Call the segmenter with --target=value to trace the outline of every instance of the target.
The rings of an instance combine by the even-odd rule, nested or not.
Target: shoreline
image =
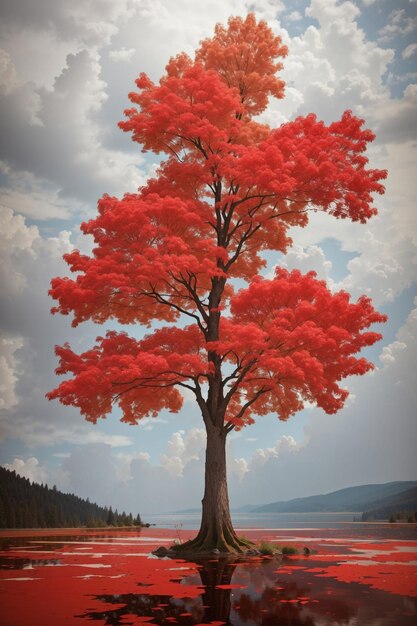
[[[176,531],[175,527],[171,530],[161,526],[151,525],[152,526],[114,527],[94,527],[90,528],[82,527],[34,528],[0,528],[0,538],[15,537],[40,536],[48,535],[63,536],[70,534],[83,534],[88,535],[92,533],[97,534],[120,533],[132,534],[133,533],[140,533],[145,530],[150,531],[162,539],[167,533],[172,535]],[[417,522],[398,521],[394,523],[388,521],[344,522],[332,522],[341,526],[364,526],[387,527],[391,529],[400,528],[408,528],[417,530]],[[313,528],[304,528],[254,527],[253,525],[246,527],[238,525],[235,529],[238,532],[287,532],[300,531],[309,532],[312,530],[325,531],[327,527]],[[196,529],[187,528],[183,526],[180,530],[181,534],[184,533],[196,532]]]

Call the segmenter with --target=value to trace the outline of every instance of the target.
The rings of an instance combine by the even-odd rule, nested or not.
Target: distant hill
[[[365,511],[362,516],[362,521],[368,521],[386,519],[392,517],[400,519],[414,518],[417,522],[417,487],[412,488],[395,495],[386,498],[370,510]]]
[[[307,497],[275,502],[251,509],[252,513],[284,513],[307,512],[343,512],[347,511],[356,512],[361,512],[373,510],[388,505],[390,499],[406,491],[417,487],[417,481],[401,481],[392,483],[378,484],[373,484],[351,487],[332,492],[327,494],[323,494]]]
[[[109,526],[142,525],[139,514],[134,520],[132,514],[119,513],[111,508],[102,507],[71,494],[65,494],[59,491],[55,487],[51,488],[45,485],[40,485],[18,475],[13,471],[0,467],[0,528],[38,528],[75,527],[86,526],[90,527]]]

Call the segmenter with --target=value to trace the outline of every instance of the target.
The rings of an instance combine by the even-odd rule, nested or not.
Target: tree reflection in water
[[[110,625],[117,626],[142,623],[140,617],[153,619],[151,623],[166,626],[170,624],[190,625],[215,623],[231,626],[327,626],[338,624],[356,624],[366,626],[377,625],[414,624],[404,613],[398,621],[401,599],[375,590],[371,592],[362,585],[347,585],[335,582],[329,588],[329,581],[310,574],[307,567],[304,572],[297,572],[297,583],[280,573],[286,564],[277,559],[234,560],[230,559],[196,560],[199,574],[173,579],[184,585],[203,585],[202,595],[196,598],[174,598],[164,595],[134,594],[97,596],[100,600],[106,603],[106,611],[84,614],[88,619],[101,620]],[[382,595],[380,599],[369,605],[369,593]],[[109,610],[109,603],[117,605],[114,610]]]
[[[61,537],[50,535],[6,539],[0,543],[1,622],[10,626],[67,626],[94,621],[97,625],[132,626],[147,623],[160,625],[196,626],[201,624],[241,626],[352,626],[412,626],[416,625],[417,605],[414,587],[417,575],[415,560],[417,545],[413,531],[402,529],[395,540],[365,538],[327,539],[320,546],[319,553],[282,558],[208,559],[195,562],[150,558],[150,551],[157,545],[149,541],[143,545],[126,535],[89,534]]]

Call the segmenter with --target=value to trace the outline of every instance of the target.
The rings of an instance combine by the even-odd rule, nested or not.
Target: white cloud
[[[409,59],[414,55],[417,50],[417,43],[412,43],[414,44],[409,44],[402,52],[402,58],[405,60]]]
[[[87,43],[91,46],[96,46],[108,44],[111,37],[117,30],[116,24],[120,19],[127,20],[131,18],[137,4],[141,3],[141,0],[119,0],[115,2],[110,0],[95,0],[95,2],[85,2],[81,0],[74,0],[70,4],[65,2],[49,0],[40,0],[36,3],[36,7],[23,0],[15,0],[5,4],[3,12],[3,33],[5,34],[17,24],[22,29],[26,29],[31,35],[35,32],[47,32],[51,30],[57,33],[64,40]]]
[[[357,249],[361,251],[358,256],[348,262],[349,275],[340,282],[334,286],[338,289],[344,289],[357,296],[363,293],[371,297],[376,305],[392,301],[401,294],[403,290],[413,284],[416,275],[417,263],[414,245],[410,239],[397,240],[393,227],[387,232],[383,233],[384,237],[379,237],[380,231],[376,228],[376,236],[370,228],[364,231],[362,236],[357,243]]]
[[[49,270],[54,271],[54,266],[65,272],[65,266],[61,256],[73,248],[70,238],[70,231],[60,231],[54,236],[46,238],[41,237],[38,227],[33,225],[27,226],[24,217],[13,212],[10,208],[0,205],[0,248],[2,296],[4,306],[8,301],[13,305],[13,299],[18,296],[30,299],[32,291],[47,304],[46,295],[51,275],[45,273],[45,263]],[[43,280],[44,291],[36,290],[39,285],[34,283]],[[2,320],[7,323],[7,316]],[[19,305],[19,300],[15,300],[16,304]]]
[[[280,0],[255,0],[246,4],[250,4],[249,5],[248,9],[254,12],[258,19],[263,19],[272,22],[276,20],[278,16],[285,8],[285,4]]]
[[[384,365],[388,365],[395,362],[397,357],[401,351],[407,347],[405,343],[396,341],[389,345],[384,347],[381,355],[380,356],[380,360]]]
[[[14,471],[21,476],[27,478],[32,482],[41,483],[46,482],[47,478],[47,469],[41,465],[36,457],[31,457],[24,460],[20,458],[15,458],[12,463],[3,465],[7,470]]]
[[[103,144],[103,131],[97,118],[107,97],[106,84],[100,77],[101,67],[98,61],[84,50],[67,57],[67,64],[55,81],[52,90],[36,89],[28,83],[4,96],[2,103],[3,160],[6,164],[5,175],[10,173],[8,184],[11,189],[7,193],[6,202],[13,208],[42,219],[53,217],[67,218],[73,210],[80,211],[80,202],[95,203],[97,198],[104,193],[122,193],[126,191],[135,191],[145,180],[136,167],[144,160],[138,154],[133,164],[130,154],[106,148]],[[26,102],[37,102],[28,107]]]
[[[7,176],[7,185],[0,186],[0,201],[4,206],[11,207],[14,212],[24,215],[29,218],[43,221],[53,219],[67,219],[76,214],[82,215],[85,211],[85,206],[81,203],[75,200],[62,198],[56,189],[51,189],[51,185],[48,181],[37,179],[34,175],[29,172],[15,172],[4,162],[0,164],[0,171]]]
[[[21,290],[24,286],[26,281],[25,275],[19,268],[18,258],[24,257],[33,262],[35,255],[34,248],[39,238],[39,232],[36,226],[27,227],[24,218],[19,215],[15,215],[12,210],[4,206],[0,206],[1,227],[0,234],[0,252],[1,258],[0,273],[2,289],[14,293]],[[3,298],[5,293],[3,290]]]
[[[172,435],[167,444],[165,453],[160,455],[160,465],[165,468],[168,472],[174,476],[183,476],[184,468],[191,460],[198,460],[202,452],[205,448],[206,435],[204,429],[193,428],[184,435],[177,431]]]
[[[372,122],[373,130],[377,133],[378,142],[392,143],[401,143],[406,144],[417,139],[416,132],[417,115],[416,111],[417,105],[417,84],[408,84],[401,99],[384,99],[384,110],[376,109],[372,115]],[[415,158],[415,143],[413,154]]]
[[[332,267],[332,262],[327,259],[322,249],[316,245],[311,245],[304,248],[302,246],[295,244],[283,258],[279,265],[290,270],[299,269],[302,273],[306,273],[310,271],[315,271],[320,279],[328,280]]]
[[[256,469],[265,464],[269,459],[273,458],[277,459],[282,455],[296,451],[301,447],[293,437],[285,435],[278,439],[273,447],[264,449],[258,448],[252,456],[248,465],[248,472],[256,472]]]
[[[107,433],[96,427],[86,424],[79,419],[72,419],[69,427],[62,427],[57,419],[53,420],[49,414],[47,422],[35,418],[31,421],[27,417],[20,415],[17,410],[14,419],[9,421],[3,420],[0,431],[0,439],[16,438],[23,442],[30,449],[41,448],[51,448],[63,444],[77,445],[96,444],[102,444],[112,448],[123,448],[133,445],[132,437]],[[63,411],[57,409],[54,413],[58,416]]]
[[[400,329],[397,335],[397,341],[390,346],[391,354],[395,356],[395,367],[391,373],[394,384],[398,383],[403,390],[407,388],[407,392],[412,399],[416,402],[417,376],[417,369],[415,366],[415,356],[417,353],[417,296],[414,301],[415,308],[409,313],[406,323]]]
[[[293,21],[299,21],[304,18],[303,17],[302,14],[298,11],[292,11],[287,17],[288,20]]]
[[[351,22],[360,15],[360,9],[353,3],[348,1],[337,3],[333,0],[329,2],[325,2],[325,0],[312,0],[306,10],[306,15],[316,18],[322,25],[337,24],[343,27],[347,23]]]
[[[153,430],[156,426],[164,424],[167,424],[167,420],[159,416],[157,418],[151,417],[144,418],[139,421],[138,426],[144,430],[149,431]]]
[[[90,215],[96,198],[106,191],[117,194],[133,190],[144,181],[153,165],[145,163],[128,137],[115,129],[135,77],[142,69],[158,80],[169,57],[184,49],[191,54],[201,38],[211,35],[215,21],[225,23],[229,15],[244,14],[250,6],[278,32],[280,28],[277,17],[284,4],[271,0],[225,2],[218,0],[191,6],[189,0],[129,0],[66,3],[41,0],[35,4],[18,0],[7,4],[0,30],[5,48],[0,57],[4,155],[2,173],[7,183],[3,187],[3,224],[2,292],[7,358],[1,362],[5,372],[6,404],[15,411],[2,422],[6,435],[33,447],[69,443],[85,451],[70,458],[61,476],[63,484],[77,486],[84,491],[98,487],[100,498],[119,498],[119,508],[129,508],[134,501],[140,510],[172,510],[193,505],[201,499],[203,484],[203,430],[193,437],[179,431],[173,435],[156,466],[146,452],[126,454],[132,438],[113,435],[83,423],[77,412],[46,402],[43,394],[56,384],[52,360],[53,345],[68,338],[76,345],[89,345],[97,330],[90,326],[70,331],[67,319],[49,318],[47,291],[50,276],[67,272],[59,256],[73,245],[69,232],[52,229],[46,237],[9,208],[40,221],[46,234],[49,219],[67,219],[79,214]],[[299,113],[314,111],[327,121],[337,118],[345,107],[366,118],[368,125],[377,131],[378,140],[371,154],[371,167],[390,167],[386,199],[376,199],[382,215],[365,227],[317,214],[312,217],[310,227],[293,233],[296,245],[283,262],[289,267],[318,270],[321,277],[328,277],[331,265],[320,247],[320,241],[331,236],[341,242],[342,249],[358,253],[348,266],[349,274],[341,284],[355,293],[368,292],[379,302],[393,301],[413,280],[417,231],[415,205],[415,145],[411,139],[416,125],[416,86],[410,86],[397,99],[392,99],[383,78],[395,53],[369,41],[358,24],[359,8],[354,3],[331,0],[312,0],[307,15],[319,21],[317,26],[310,26],[301,37],[290,38],[286,31],[282,32],[291,52],[285,62],[286,100],[273,102],[262,118],[275,126]],[[312,489],[337,488],[345,475],[341,464],[357,453],[360,461],[350,476],[353,482],[364,476],[392,479],[387,466],[397,467],[395,455],[402,460],[399,475],[405,476],[410,463],[410,399],[413,337],[405,330],[382,352],[382,369],[355,386],[356,404],[339,416],[322,416],[312,407],[308,445],[299,446],[288,441],[263,449],[252,460],[241,457],[238,437],[228,449],[230,482],[235,501],[244,504],[253,493],[261,503],[267,499],[272,476],[276,477],[277,498],[308,494]],[[83,486],[83,468],[85,477],[93,449],[104,477],[116,475],[107,490],[92,480]],[[415,26],[397,11],[392,22],[398,35]],[[167,420],[159,418],[141,423],[145,431],[159,424],[167,431]],[[405,59],[415,52],[408,46],[402,51]],[[365,463],[367,445],[374,466]],[[25,365],[25,376],[18,367],[17,358]],[[399,415],[396,431],[390,416]],[[297,10],[288,17],[299,19]],[[378,459],[382,449],[387,459]]]
[[[109,58],[116,62],[130,62],[136,51],[135,48],[131,48],[127,49],[126,48],[122,48],[117,50],[111,50],[109,53]]]
[[[27,83],[33,86],[51,89],[55,79],[65,65],[67,55],[77,50],[77,43],[63,38],[51,29],[46,27],[42,30],[38,30],[28,27],[22,27],[18,24],[5,26],[3,21],[3,29],[0,25],[0,33],[1,41],[6,53],[13,61],[14,70],[18,79],[16,87]]]
[[[395,37],[408,35],[415,31],[417,27],[417,17],[412,17],[407,15],[404,9],[394,9],[388,17],[388,22],[379,32],[379,41],[386,43],[392,41]]]
[[[231,456],[228,460],[228,475],[236,479],[240,483],[248,471],[248,464],[247,460],[242,457],[238,458]]]
[[[278,102],[273,102],[270,108],[276,115],[272,116],[269,110],[264,115],[265,121],[272,124],[290,119],[297,114],[306,114],[312,111],[326,122],[334,121],[347,109],[352,109],[355,114],[365,117],[368,125],[372,127],[377,125],[374,120],[375,113],[390,108],[391,104],[390,94],[382,79],[390,63],[394,58],[394,50],[385,49],[366,39],[364,31],[356,24],[359,13],[358,7],[350,2],[337,3],[333,0],[312,0],[305,14],[319,21],[319,26],[310,25],[301,36],[284,39],[290,49],[282,75],[287,84],[287,92],[290,97]],[[395,119],[394,104],[391,118]]]
[[[16,385],[18,378],[18,372],[22,369],[16,354],[24,345],[22,337],[14,337],[0,336],[0,411],[9,410],[13,408],[18,402],[16,394]]]
[[[9,54],[4,50],[0,48],[0,92],[7,95],[14,91],[18,87],[20,83],[15,66],[12,62]]]
[[[51,445],[54,440],[54,426],[62,415],[66,415],[66,425],[70,435],[76,413],[50,406],[43,396],[56,383],[53,373],[54,366],[51,361],[54,344],[60,342],[63,328],[67,329],[67,321],[52,318],[49,313],[51,303],[47,296],[50,278],[55,274],[65,274],[66,268],[61,255],[71,249],[70,233],[65,231],[44,239],[36,226],[28,226],[22,216],[14,214],[9,208],[0,207],[1,223],[0,234],[2,298],[1,305],[5,355],[2,361],[6,401],[9,405],[13,404],[13,413],[5,414],[0,423],[4,437],[19,438],[31,446],[40,445]],[[56,440],[62,441],[64,434],[56,433]],[[74,337],[80,337],[82,333],[73,333]]]

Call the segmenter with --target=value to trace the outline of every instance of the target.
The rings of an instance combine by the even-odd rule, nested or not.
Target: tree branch
[[[241,371],[239,375],[224,398],[221,409],[225,412],[230,401],[232,397],[237,390],[237,389],[253,366],[257,362],[257,358],[250,361]],[[224,387],[224,381],[223,383],[223,389]]]
[[[187,290],[190,294],[191,298],[194,302],[203,319],[206,324],[208,323],[209,316],[201,299],[200,299],[196,290],[196,285],[197,279],[195,275],[193,275],[194,279],[194,286],[193,288],[190,281],[189,283],[187,280],[181,273],[180,278],[176,277],[171,271],[169,273],[172,279],[176,282],[183,285]],[[205,333],[205,329],[201,324],[201,319],[198,327]],[[189,275],[189,280],[191,281],[191,275]],[[190,315],[194,314],[188,313]]]
[[[272,389],[263,387],[257,391],[255,395],[242,406],[239,412],[234,419],[238,419],[242,418],[249,407],[255,402],[265,393],[266,393]],[[224,429],[227,434],[236,427],[234,426],[236,425],[229,421],[225,424]]]
[[[171,301],[166,299],[160,292],[157,292],[155,288],[151,284],[152,292],[143,292],[145,296],[152,297],[159,303],[170,307],[185,315],[190,317],[196,320],[198,326],[203,333],[205,332],[205,327],[202,325],[200,317],[196,314],[189,311]],[[177,297],[183,297],[178,295]]]

